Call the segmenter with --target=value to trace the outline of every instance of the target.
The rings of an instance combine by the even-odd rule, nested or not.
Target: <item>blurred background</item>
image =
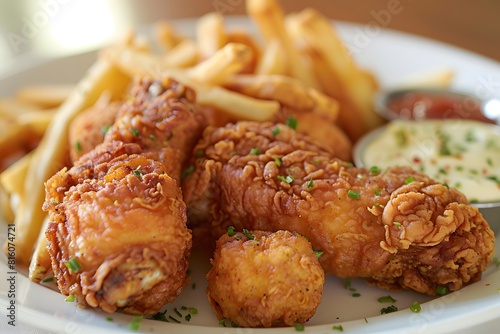
[[[246,12],[244,0],[62,0],[0,0],[0,74],[12,68],[16,63],[77,53],[99,47],[111,41],[128,27],[152,23],[162,19],[171,20],[182,18],[194,18],[211,11],[218,11],[226,15],[242,15]],[[368,24],[374,21],[383,27],[407,32],[431,38],[463,48],[496,60],[500,62],[500,25],[497,18],[500,13],[500,1],[492,0],[478,0],[473,2],[465,0],[379,0],[363,1],[341,0],[311,0],[306,2],[297,0],[282,0],[281,4],[286,11],[297,11],[306,6],[314,7],[333,19]]]

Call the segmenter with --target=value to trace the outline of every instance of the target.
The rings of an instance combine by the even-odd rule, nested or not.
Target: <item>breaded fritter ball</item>
[[[303,236],[287,231],[278,231],[274,233],[259,231],[243,231],[246,233],[226,233],[217,240],[215,253],[211,261],[212,267],[207,276],[208,283],[207,292],[208,299],[219,320],[225,319],[230,320],[244,327],[267,327],[292,326],[296,323],[304,323],[312,317],[321,301],[325,276],[311,245]]]

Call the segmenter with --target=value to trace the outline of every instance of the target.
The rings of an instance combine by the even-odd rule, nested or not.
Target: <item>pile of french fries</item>
[[[311,8],[285,15],[277,0],[247,0],[246,5],[248,14],[260,33],[257,37],[243,30],[228,31],[220,14],[210,13],[198,19],[195,37],[189,38],[179,35],[168,22],[157,23],[154,39],[146,40],[131,30],[115,44],[103,50],[84,78],[74,87],[35,87],[21,91],[9,106],[4,100],[0,105],[0,147],[2,152],[15,152],[23,157],[12,164],[4,162],[7,166],[0,176],[0,197],[2,213],[6,220],[16,222],[16,254],[18,263],[29,265],[30,279],[40,282],[50,271],[50,261],[46,249],[46,239],[43,232],[47,222],[46,215],[41,208],[45,197],[44,182],[60,169],[68,165],[68,130],[73,119],[82,111],[92,106],[104,94],[111,96],[111,100],[123,99],[134,76],[169,76],[195,89],[199,104],[216,110],[231,120],[247,120],[264,121],[272,119],[284,107],[308,111],[338,125],[352,141],[381,124],[382,120],[373,112],[372,99],[378,88],[373,74],[358,67],[347,51],[330,20]],[[37,143],[36,149],[27,154],[16,143]],[[153,43],[160,46],[161,52],[153,51]]]

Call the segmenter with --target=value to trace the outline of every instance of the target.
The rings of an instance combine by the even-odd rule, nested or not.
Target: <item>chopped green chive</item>
[[[394,223],[393,221],[393,225],[397,227],[401,227],[403,225],[399,222],[395,221]]]
[[[193,307],[189,307],[188,310],[191,315],[195,315],[198,314],[198,309]]]
[[[151,135],[150,133],[149,138],[154,141],[156,140],[156,136],[152,134]]]
[[[275,136],[279,134],[280,133],[280,129],[279,127],[275,127],[272,131],[272,134]]]
[[[286,125],[292,129],[296,130],[298,125],[298,121],[297,120],[293,115],[289,115],[286,120],[285,123]]]
[[[198,151],[197,149],[196,156],[199,157],[200,157],[204,155],[204,150],[200,149]]]
[[[131,131],[134,136],[139,136],[140,134],[139,130],[135,128],[131,128]]]
[[[324,253],[324,251],[317,250],[313,248],[313,252],[315,255],[318,260]]]
[[[181,321],[171,316],[168,317],[168,318],[176,323],[181,323]]]
[[[338,331],[343,332],[343,328],[342,325],[334,325],[332,328],[332,330],[334,330]]]
[[[174,308],[174,311],[179,318],[183,317],[182,316],[182,314],[176,309],[178,308]]]
[[[361,294],[356,292],[357,293],[353,293],[352,296],[352,297],[356,297],[356,298],[361,296]]]
[[[77,141],[75,145],[75,148],[77,152],[81,152],[82,151],[81,142],[79,141]]]
[[[438,286],[436,289],[436,291],[437,295],[442,296],[448,294],[448,290],[447,287],[443,286]]]
[[[410,310],[415,313],[419,313],[421,310],[421,305],[416,301],[414,301],[410,306]]]
[[[375,189],[374,193],[377,197],[378,196],[381,194],[381,189]]]
[[[105,125],[107,126],[103,126],[102,130],[101,128],[101,133],[104,135],[108,132],[111,127],[111,125]]]
[[[305,327],[303,324],[299,323],[296,323],[295,322],[294,327],[296,331],[300,331],[300,332],[304,331]]]
[[[113,318],[111,317],[106,317],[106,319],[105,317],[106,321],[112,322],[113,320]]]
[[[259,155],[261,152],[260,148],[256,147],[254,148],[252,148],[249,154],[252,155]]]
[[[279,175],[276,177],[280,180],[289,184],[293,182],[294,180],[295,179],[291,176],[289,175],[285,176]]]
[[[43,280],[42,279],[42,283],[48,283],[54,281],[54,277],[51,277],[47,278]]]
[[[80,264],[78,262],[75,258],[72,258],[65,263],[65,264],[67,268],[71,271],[75,273],[79,271],[81,268]]]
[[[142,175],[140,170],[136,169],[137,170],[133,170],[133,174],[140,179],[142,178]]]
[[[381,169],[377,166],[372,166],[369,170],[371,174],[375,174],[376,175],[380,173],[381,171]]]
[[[383,307],[380,311],[381,314],[385,314],[392,313],[398,311],[398,308],[396,306],[392,305],[391,306],[384,308]]]
[[[313,188],[313,181],[314,183],[313,179],[312,179],[308,181],[307,185],[307,189],[310,190]]]
[[[72,294],[70,295],[65,298],[65,302],[74,302],[75,300],[75,296]]]
[[[193,173],[195,169],[194,165],[191,165],[185,169],[181,174],[181,179],[184,179],[192,173]]]
[[[281,159],[279,157],[275,157],[274,160],[275,164],[279,167],[281,167],[282,163]]]
[[[395,303],[396,301],[392,296],[388,295],[386,296],[384,296],[377,299],[378,302],[381,303]]]
[[[415,179],[411,176],[407,177],[405,180],[405,184],[409,184],[413,182],[414,180]]]
[[[255,238],[256,237],[247,230],[248,229],[243,229],[242,232],[245,236],[247,239],[254,240]]]
[[[234,226],[230,226],[227,228],[227,232],[228,236],[233,236],[235,233],[235,228]]]
[[[352,190],[349,190],[347,194],[349,198],[356,199],[356,200],[360,198],[360,193],[357,192]]]

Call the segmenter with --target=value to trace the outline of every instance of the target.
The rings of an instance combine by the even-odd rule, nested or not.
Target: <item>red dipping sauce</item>
[[[389,94],[379,101],[379,113],[386,118],[390,120],[397,119],[410,119],[414,120],[437,119],[465,119],[476,120],[494,124],[496,122],[484,116],[481,110],[481,103],[478,99],[468,95],[449,91],[429,90],[405,90],[393,92]]]

